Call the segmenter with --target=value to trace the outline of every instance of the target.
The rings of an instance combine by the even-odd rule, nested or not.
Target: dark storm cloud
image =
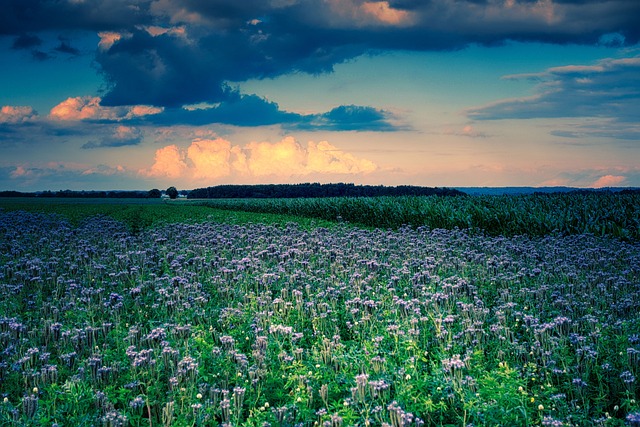
[[[394,131],[401,130],[401,127],[393,125],[390,120],[393,118],[389,113],[372,107],[351,105],[337,107],[326,113],[301,117],[301,121],[290,126],[295,129],[308,130],[352,131]]]
[[[21,34],[25,32],[31,32],[65,30],[82,30],[101,31],[122,29],[152,22],[148,11],[151,0],[95,0],[91,1],[49,0],[3,0],[0,16],[0,34]]]
[[[56,51],[76,56],[81,54],[80,50],[72,46],[70,41],[68,38],[60,36],[59,38],[58,38],[60,42],[59,44],[55,49]]]
[[[51,55],[45,52],[40,50],[35,49],[31,51],[32,58],[37,61],[46,61],[53,58]]]
[[[151,123],[161,125],[203,125],[215,123],[219,123],[237,126],[259,126],[290,122],[299,120],[300,115],[280,110],[278,104],[269,101],[254,95],[241,95],[234,92],[229,95],[229,99],[213,107],[188,109],[180,108],[167,108],[161,113],[139,119],[141,123]]]
[[[139,129],[127,126],[119,125],[114,129],[112,133],[97,141],[95,139],[84,144],[81,148],[87,149],[111,147],[120,147],[140,144],[143,139],[143,132]]]
[[[229,99],[213,107],[188,109],[180,108],[165,109],[162,113],[147,116],[133,120],[132,122],[143,124],[170,125],[203,125],[215,123],[219,123],[237,126],[264,126],[282,124],[286,129],[309,130],[362,131],[391,131],[403,129],[392,122],[393,117],[387,112],[370,107],[350,105],[337,107],[326,113],[305,115],[288,112],[280,109],[278,104],[254,95],[243,95],[233,92]]]
[[[331,71],[335,65],[363,54],[391,50],[430,50],[459,49],[473,43],[492,45],[511,40],[557,43],[601,43],[602,38],[612,34],[619,34],[615,42],[629,45],[637,43],[640,37],[640,2],[627,0],[554,0],[540,1],[518,0],[398,0],[371,2],[360,0],[240,0],[6,0],[0,19],[0,34],[36,34],[41,31],[86,30],[110,34],[111,40],[97,50],[96,63],[107,83],[102,103],[109,106],[143,104],[167,107],[171,109],[202,102],[225,103],[225,108],[231,108],[235,94],[227,85],[256,78],[268,78],[296,72],[317,74]],[[72,53],[71,42],[62,42],[58,49]],[[219,110],[215,114],[228,118],[236,113]],[[272,112],[263,119],[247,119],[259,122],[269,122]]]

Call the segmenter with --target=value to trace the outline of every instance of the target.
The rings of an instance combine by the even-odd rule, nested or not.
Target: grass
[[[287,214],[263,213],[248,212],[239,210],[233,211],[206,206],[194,205],[182,200],[168,201],[160,199],[91,199],[17,198],[0,198],[0,208],[9,211],[21,211],[47,213],[59,215],[68,220],[73,226],[77,226],[84,220],[99,215],[104,215],[126,224],[131,231],[138,232],[144,229],[163,224],[180,223],[222,222],[236,224],[261,223],[283,225],[289,223],[295,223],[306,229],[319,226],[332,226],[336,224],[329,221]]]

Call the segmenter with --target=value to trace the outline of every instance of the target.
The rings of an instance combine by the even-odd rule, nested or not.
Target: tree
[[[173,185],[166,190],[166,194],[171,198],[169,199],[176,199],[178,195],[178,191]]]
[[[158,189],[151,189],[147,194],[147,198],[160,198],[161,196],[161,191]]]

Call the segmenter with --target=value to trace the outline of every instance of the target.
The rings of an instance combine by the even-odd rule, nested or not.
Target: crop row
[[[501,196],[445,197],[432,196],[420,197],[385,197],[290,199],[232,199],[197,201],[191,202],[222,209],[254,212],[287,214],[333,221],[339,220],[370,227],[397,228],[406,225],[448,229],[460,228],[481,230],[491,235],[519,235],[542,236],[550,234],[578,234],[589,233],[600,236],[607,235],[627,239],[640,239],[640,195],[603,193],[599,194],[569,194]]]

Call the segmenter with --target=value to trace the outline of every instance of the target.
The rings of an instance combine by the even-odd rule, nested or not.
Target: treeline
[[[0,191],[0,197],[15,197],[30,198],[34,197],[43,198],[159,198],[162,196],[162,192],[156,188],[148,191],[84,191],[62,190],[54,192],[52,191],[34,192]]]
[[[191,190],[188,194],[188,199],[210,199],[269,198],[315,198],[338,197],[367,197],[390,196],[458,196],[466,194],[456,189],[412,186],[382,186],[360,185],[341,183],[322,184],[318,183],[303,183],[301,184],[279,184],[257,185],[222,185]]]

